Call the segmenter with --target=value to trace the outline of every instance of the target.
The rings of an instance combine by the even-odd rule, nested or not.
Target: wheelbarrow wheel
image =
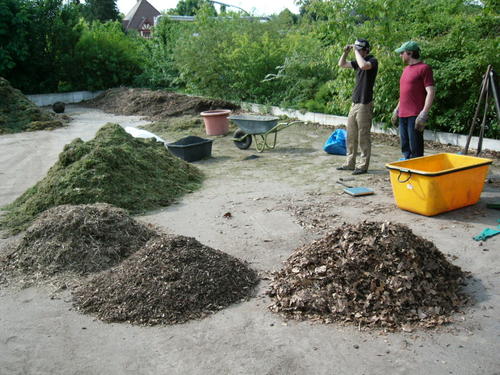
[[[241,130],[237,130],[234,134],[233,136],[234,140],[234,144],[240,149],[244,150],[249,148],[252,142],[252,137]],[[242,139],[240,140],[236,140],[237,139]]]

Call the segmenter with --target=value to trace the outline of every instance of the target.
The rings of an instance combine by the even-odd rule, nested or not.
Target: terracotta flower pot
[[[229,129],[229,122],[228,117],[231,112],[231,110],[219,109],[217,110],[212,110],[201,112],[200,114],[203,118],[207,135],[223,135],[227,133]]]

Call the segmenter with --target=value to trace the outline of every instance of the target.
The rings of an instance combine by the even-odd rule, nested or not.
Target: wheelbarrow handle
[[[286,122],[278,123],[275,127],[270,130],[270,132],[275,132],[286,128],[295,124],[302,123],[304,122],[302,121],[294,121],[290,122]]]
[[[301,120],[297,121],[287,122],[278,123],[278,125],[284,125],[289,126],[299,123],[304,123],[304,121],[300,121]]]

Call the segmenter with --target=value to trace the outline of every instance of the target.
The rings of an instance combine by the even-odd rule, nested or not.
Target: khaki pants
[[[371,135],[370,131],[372,123],[373,113],[373,102],[366,104],[352,104],[348,117],[347,124],[347,158],[345,166],[353,169],[368,170],[371,152]],[[356,159],[358,148],[358,144],[361,152],[361,154],[357,164]]]

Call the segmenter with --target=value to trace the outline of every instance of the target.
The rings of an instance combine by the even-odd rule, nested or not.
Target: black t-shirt
[[[352,66],[356,71],[356,85],[353,91],[352,98],[353,103],[359,103],[366,104],[370,103],[373,99],[373,89],[375,81],[376,76],[378,71],[378,62],[376,58],[371,55],[365,56],[365,60],[371,63],[372,68],[368,70],[361,70],[355,60],[350,62]]]

